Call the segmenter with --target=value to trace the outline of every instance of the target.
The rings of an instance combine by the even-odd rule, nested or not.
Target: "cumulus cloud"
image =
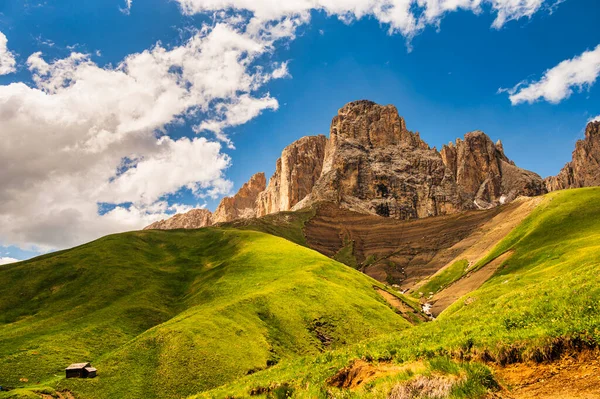
[[[592,118],[587,122],[600,122],[600,115],[597,116]]]
[[[242,10],[251,12],[255,18],[261,21],[270,21],[296,17],[308,20],[312,10],[321,11],[347,21],[369,16],[388,26],[390,33],[399,33],[410,39],[424,29],[427,25],[438,24],[446,13],[461,10],[465,10],[480,13],[484,8],[488,8],[497,15],[492,25],[495,28],[500,28],[509,21],[531,16],[547,5],[549,6],[561,1],[553,0],[289,0],[285,1],[275,0],[178,0],[184,13],[191,14],[223,10]]]
[[[16,61],[13,53],[8,50],[8,41],[5,35],[0,31],[0,75],[4,75],[12,73],[16,71]]]
[[[231,24],[219,24],[201,29],[182,45],[168,49],[159,44],[143,52],[130,55],[115,67],[97,65],[89,55],[73,52],[69,57],[48,62],[42,53],[33,53],[26,62],[36,86],[17,83],[0,86],[0,122],[3,128],[0,149],[0,244],[47,250],[76,245],[108,233],[138,229],[175,211],[186,211],[189,207],[167,202],[169,196],[182,190],[190,190],[199,198],[229,193],[233,184],[223,176],[232,160],[222,152],[221,141],[202,137],[173,139],[165,134],[170,124],[197,123],[195,130],[200,131],[204,121],[212,121],[223,142],[229,142],[222,129],[244,123],[267,109],[277,109],[277,101],[261,90],[266,82],[283,76],[281,64],[262,61],[259,68],[254,61],[272,50],[272,32],[266,30],[253,33]]]
[[[600,44],[595,49],[583,52],[582,54],[570,59],[563,61],[554,67],[544,72],[543,76],[539,81],[533,82],[524,81],[509,89],[501,89],[499,90],[509,92],[511,104],[515,105],[526,102],[532,103],[542,99],[552,103],[558,103],[563,100],[570,97],[575,89],[580,90],[591,87],[595,82],[600,74]]]

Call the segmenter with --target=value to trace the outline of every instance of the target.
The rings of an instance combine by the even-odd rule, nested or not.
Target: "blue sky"
[[[592,0],[523,0],[519,9],[495,9],[487,2],[477,9],[466,7],[428,14],[413,4],[408,10],[423,24],[415,28],[407,18],[392,16],[393,0],[339,0],[337,8],[279,9],[268,1],[220,0],[134,1],[128,10],[125,1],[8,1],[0,4],[0,30],[7,39],[6,51],[15,61],[0,78],[0,122],[9,129],[0,150],[4,196],[0,196],[0,257],[23,259],[39,253],[78,244],[108,233],[139,228],[151,220],[201,204],[213,209],[224,194],[236,191],[256,171],[272,172],[283,147],[305,135],[328,134],[331,119],[346,102],[364,98],[396,106],[410,130],[418,131],[430,145],[439,147],[473,130],[484,130],[493,140],[502,139],[507,155],[519,165],[545,176],[556,174],[567,161],[588,120],[600,115],[600,89],[594,85],[600,66],[593,52],[600,43],[600,3]],[[178,48],[187,49],[184,57],[175,51],[153,63],[166,74],[181,74],[176,83],[159,84],[147,68],[138,74],[121,68],[133,80],[120,84],[119,64],[128,57],[155,49],[158,41],[166,53]],[[194,56],[207,53],[205,41],[193,48],[190,42],[214,36],[215,55],[195,64]],[[235,61],[219,59],[219,44],[236,50]],[[170,93],[165,102],[174,108],[162,116],[158,93]],[[273,26],[295,24],[275,40]],[[544,83],[545,72],[573,59],[553,74],[550,83]],[[267,34],[249,35],[253,19]],[[501,26],[495,26],[502,11],[509,14]],[[217,129],[201,129],[208,120],[219,125]],[[16,108],[30,116],[20,119],[12,113]],[[158,136],[164,136],[160,151],[155,148]],[[141,96],[150,96],[148,102],[136,103]],[[382,10],[372,4],[390,2]],[[214,31],[217,25],[224,27],[219,37]],[[74,59],[72,53],[84,54],[85,59]],[[137,56],[136,67],[148,60]],[[444,6],[444,0],[428,0],[432,3]],[[127,94],[121,103],[119,87]],[[16,88],[19,81],[30,89]],[[209,79],[212,69],[221,71]],[[80,150],[91,144],[96,150]],[[242,36],[253,43],[240,43]],[[231,31],[240,36],[230,40]],[[580,62],[575,58],[590,53]]]

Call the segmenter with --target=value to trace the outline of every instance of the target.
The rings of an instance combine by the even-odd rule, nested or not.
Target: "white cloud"
[[[541,79],[536,82],[522,82],[510,89],[501,89],[499,90],[509,92],[511,104],[516,105],[524,102],[531,103],[543,99],[551,103],[558,103],[563,100],[570,97],[574,89],[581,90],[592,86],[600,74],[600,44],[593,50],[586,51],[580,55],[568,60],[563,61],[556,66],[546,71]]]
[[[600,122],[600,115],[599,115],[595,117],[590,119],[588,122]]]
[[[256,65],[255,60],[273,50],[269,30],[256,33],[220,23],[211,28],[204,28],[180,46],[168,49],[160,45],[140,53],[130,55],[115,67],[101,67],[94,63],[89,55],[73,52],[69,57],[48,62],[41,53],[32,54],[26,61],[36,86],[31,87],[21,83],[0,86],[0,122],[2,129],[0,154],[0,245],[14,245],[28,249],[48,250],[75,245],[114,232],[138,229],[158,219],[165,218],[167,212],[187,210],[187,206],[167,203],[164,197],[184,189],[192,190],[198,198],[227,194],[233,186],[223,175],[230,164],[230,158],[221,152],[221,143],[202,137],[173,139],[164,134],[167,125],[195,121],[213,120],[221,125],[220,138],[228,140],[222,129],[244,123],[266,109],[276,109],[279,103],[268,94],[259,92],[266,82],[283,76],[280,63]],[[108,212],[98,212],[98,204],[102,204]]]
[[[14,263],[21,261],[19,260],[14,258],[8,257],[0,257],[0,265],[4,265]]]
[[[484,7],[489,9],[497,15],[493,23],[493,28],[501,28],[506,22],[526,17],[530,17],[545,5],[557,4],[557,0],[288,0],[284,1],[276,0],[177,0],[180,4],[184,13],[189,14],[223,10],[241,10],[250,11],[259,21],[273,21],[285,18],[301,17],[305,20],[309,19],[311,10],[322,11],[330,15],[334,15],[347,22],[369,16],[376,18],[379,22],[387,25],[391,33],[400,33],[409,39],[413,37],[430,24],[437,25],[445,13],[460,10],[465,10],[480,13]]]
[[[125,6],[124,8],[120,8],[120,11],[124,14],[129,15],[131,11],[133,0],[125,0]]]
[[[0,75],[4,75],[12,73],[16,71],[16,61],[13,53],[9,51],[7,45],[8,41],[5,35],[0,31]]]

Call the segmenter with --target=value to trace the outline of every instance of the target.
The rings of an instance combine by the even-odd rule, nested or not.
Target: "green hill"
[[[300,355],[314,355],[368,338],[405,329],[410,324],[393,311],[374,289],[375,281],[318,253],[283,239],[258,232],[211,228],[192,231],[147,231],[113,235],[73,249],[0,268],[0,386],[43,386],[67,388],[83,398],[174,398],[209,389]],[[98,369],[99,377],[92,380],[63,380],[63,370],[70,362],[91,361]]]
[[[549,193],[536,209],[475,267],[484,267],[503,254],[511,255],[484,285],[457,301],[432,322],[419,325],[402,332],[338,350],[328,354],[294,360],[199,396],[204,397],[246,397],[258,387],[286,387],[294,392],[294,398],[333,397],[346,398],[363,397],[384,398],[395,387],[422,374],[432,382],[441,375],[454,383],[448,397],[463,398],[485,397],[488,390],[498,387],[491,374],[480,362],[499,365],[522,361],[542,362],[555,360],[563,354],[598,347],[600,338],[600,187]],[[417,371],[400,368],[351,391],[333,387],[327,381],[343,369],[351,366],[356,359],[362,359],[376,369],[390,369],[391,365],[416,365]]]
[[[399,399],[404,389],[446,388],[445,398],[481,398],[500,386],[488,366],[524,361],[538,362],[551,361],[566,353],[598,347],[600,334],[600,187],[552,193],[515,229],[470,270],[500,266],[484,284],[446,309],[435,321],[412,326],[389,307],[372,287],[381,285],[354,270],[293,242],[259,232],[227,228],[214,228],[189,231],[146,231],[109,236],[84,246],[0,268],[0,385],[27,388],[5,393],[3,397],[21,397],[42,386],[73,391],[80,398],[261,397],[328,398],[387,398],[392,390]],[[100,373],[94,380],[64,380],[63,367],[75,361],[92,361]],[[276,224],[265,220],[261,229],[302,242],[297,231],[303,220],[285,217]],[[462,263],[438,285],[449,288],[469,277]]]

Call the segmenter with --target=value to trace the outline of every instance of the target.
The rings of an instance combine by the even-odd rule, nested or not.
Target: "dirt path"
[[[501,399],[528,399],[532,398],[543,399],[595,399],[600,398],[600,361],[599,352],[595,352],[583,352],[577,355],[565,357],[558,361],[546,364],[517,364],[502,368],[495,369],[495,374],[498,380],[509,388],[495,396]]]
[[[470,273],[441,291],[435,294],[430,303],[432,303],[431,313],[436,317],[444,310],[461,297],[475,290],[485,283],[513,253],[510,251],[503,254],[476,271]]]
[[[395,309],[400,313],[402,317],[413,324],[414,324],[414,319],[415,317],[423,321],[428,321],[428,319],[420,313],[408,305],[400,299],[392,294],[378,287],[374,287],[377,292]]]

